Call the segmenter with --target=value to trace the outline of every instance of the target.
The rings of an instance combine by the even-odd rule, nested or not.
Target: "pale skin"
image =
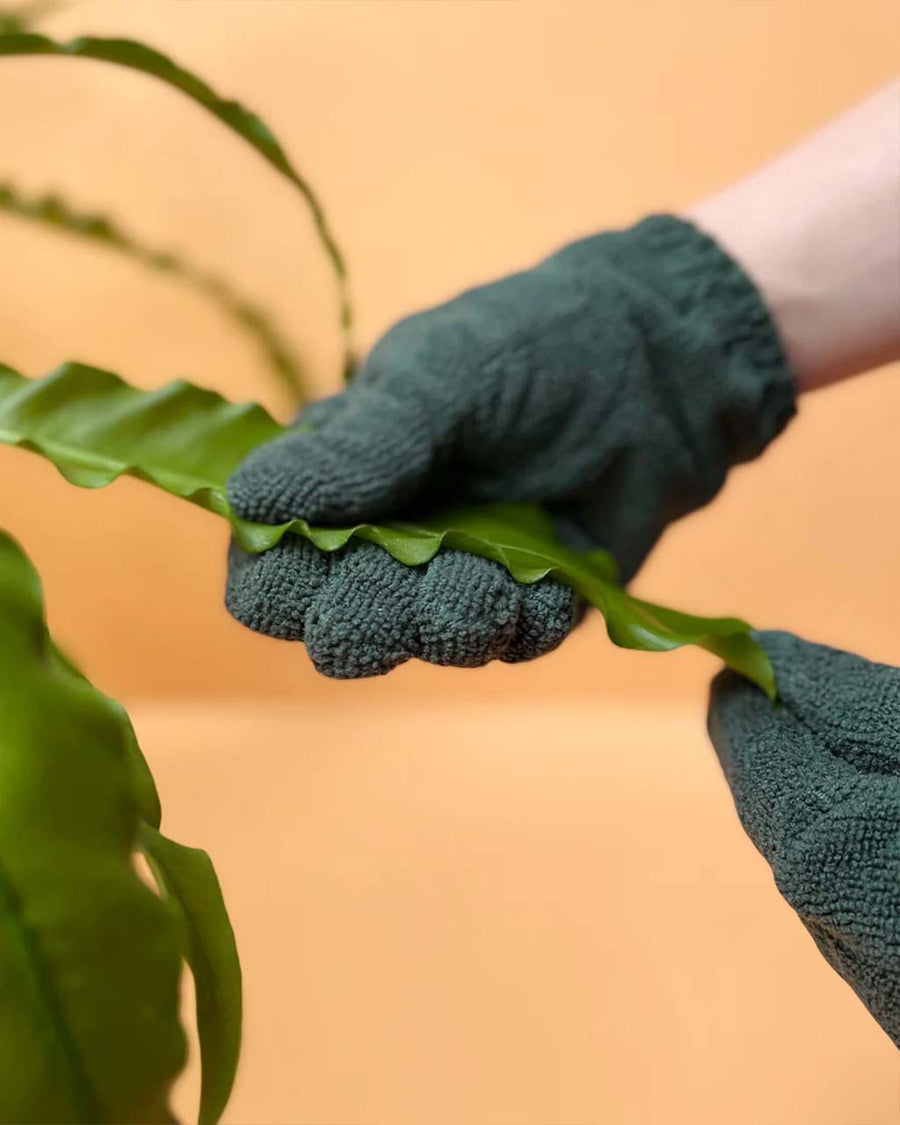
[[[750,176],[692,208],[685,216],[717,241],[753,277],[774,318],[801,391],[811,390],[900,359],[900,81],[899,77]]]

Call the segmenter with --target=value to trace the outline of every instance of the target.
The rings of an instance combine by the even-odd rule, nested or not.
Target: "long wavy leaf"
[[[0,441],[33,450],[48,458],[71,483],[98,488],[125,474],[144,480],[228,519],[240,545],[256,553],[272,546],[288,533],[300,534],[325,551],[338,550],[354,537],[377,543],[405,565],[423,565],[443,547],[468,551],[501,563],[518,581],[529,583],[548,576],[571,585],[604,614],[610,639],[623,647],[664,652],[690,643],[708,649],[775,697],[774,673],[764,650],[751,638],[748,624],[736,618],[706,618],[681,613],[635,598],[615,584],[613,561],[602,552],[578,554],[559,545],[543,512],[529,505],[473,506],[446,511],[416,523],[361,524],[344,528],[312,527],[301,519],[277,527],[239,521],[228,505],[224,486],[229,474],[253,447],[286,431],[258,406],[230,404],[217,395],[180,381],[149,393],[131,388],[116,375],[79,364],[68,364],[41,380],[30,380],[6,367],[0,367]]]
[[[198,1125],[217,1125],[229,1099],[240,1058],[242,1023],[242,974],[236,943],[214,866],[206,851],[180,844],[160,833],[161,807],[154,780],[125,709],[114,700],[105,699],[112,713],[118,717],[140,819],[138,841],[159,889],[177,915],[185,938],[185,954],[195,982],[195,1011],[201,1058],[201,1093]],[[86,681],[82,672],[51,641],[49,656],[67,673]]]
[[[47,632],[38,576],[16,543],[0,533],[0,983],[0,1120],[8,1122],[171,1122],[168,1092],[185,1059],[185,1039],[177,1016],[182,937],[174,913],[140,880],[132,864],[139,829],[139,798],[134,786],[133,763],[119,708],[93,689],[53,647]]]
[[[141,43],[125,39],[82,37],[63,43],[34,32],[0,36],[0,56],[48,55],[102,61],[122,66],[159,79],[188,97],[211,113],[222,123],[248,143],[301,194],[309,208],[314,225],[333,268],[338,287],[340,319],[345,341],[345,369],[349,370],[353,362],[351,343],[352,311],[348,291],[346,266],[341,252],[332,233],[320,201],[307,180],[293,165],[275,135],[260,118],[236,101],[224,99],[204,81],[166,56]]]
[[[107,247],[151,269],[177,278],[197,289],[214,302],[245,331],[253,336],[272,371],[295,405],[303,404],[307,396],[299,363],[291,346],[263,310],[237,292],[227,280],[194,264],[175,252],[149,248],[125,231],[114,220],[92,211],[78,211],[57,194],[29,195],[7,180],[0,183],[0,209],[16,217],[37,223]]]
[[[161,890],[177,905],[183,916],[188,938],[188,959],[195,982],[197,1024],[201,1051],[202,1077],[199,1125],[216,1125],[228,1101],[236,1073],[241,1045],[242,1001],[241,970],[235,940],[215,871],[208,855],[200,849],[186,847],[167,838],[147,824],[141,830],[142,849],[147,857]]]

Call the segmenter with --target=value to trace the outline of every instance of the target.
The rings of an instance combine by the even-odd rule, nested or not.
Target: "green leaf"
[[[186,847],[167,838],[148,825],[143,825],[141,833],[142,848],[162,890],[177,904],[182,913],[188,937],[188,958],[195,983],[197,1021],[201,1052],[202,1074],[199,1125],[216,1125],[228,1101],[236,1073],[241,1043],[242,1002],[241,969],[234,937],[216,874],[208,855],[200,849]]]
[[[7,35],[23,33],[31,29],[33,25],[45,16],[53,13],[62,6],[59,0],[31,0],[31,2],[0,8],[0,35]]]
[[[131,769],[134,792],[140,818],[157,829],[161,819],[161,808],[158,794],[152,774],[139,746],[129,718],[124,708],[114,700],[107,698],[107,702],[111,710],[118,714],[122,727],[126,753]],[[64,652],[50,639],[49,644],[48,659],[54,661],[62,671],[87,682],[85,675]]]
[[[0,36],[0,56],[50,55],[101,61],[119,65],[159,79],[187,96],[212,114],[222,123],[248,143],[298,191],[308,205],[314,225],[333,268],[338,287],[340,319],[345,341],[344,371],[352,369],[353,360],[351,344],[352,312],[348,294],[346,266],[341,252],[331,231],[320,201],[309,183],[292,164],[277,138],[261,119],[236,101],[224,99],[205,82],[164,55],[145,45],[131,40],[82,37],[63,44],[40,34],[21,33]]]
[[[0,1121],[21,1123],[72,1122],[89,1123],[172,1122],[167,1094],[185,1059],[185,1038],[178,1017],[181,935],[173,911],[139,879],[131,859],[138,840],[139,810],[131,754],[119,707],[94,690],[53,646],[47,633],[39,577],[11,537],[0,533],[0,997]]]
[[[749,635],[749,625],[735,618],[705,618],[684,614],[637,599],[615,584],[614,563],[604,552],[576,553],[557,543],[546,515],[532,505],[497,505],[456,508],[415,523],[361,524],[345,528],[311,527],[301,519],[277,527],[239,521],[229,507],[225,491],[226,478],[253,447],[286,431],[257,406],[234,406],[217,395],[180,382],[152,392],[139,392],[111,373],[70,363],[40,381],[28,380],[11,369],[0,367],[0,441],[32,449],[51,460],[69,481],[89,488],[107,484],[124,474],[145,480],[228,519],[239,543],[254,553],[271,547],[289,532],[304,536],[324,551],[338,550],[354,537],[377,543],[405,565],[423,565],[445,546],[492,559],[506,567],[516,580],[529,583],[549,576],[572,586],[605,615],[610,639],[624,647],[663,652],[691,643],[713,652],[775,697],[774,674],[765,652]]]
[[[0,209],[16,217],[39,223],[114,250],[151,269],[178,278],[197,289],[214,302],[245,331],[255,339],[272,372],[295,405],[303,404],[307,396],[299,364],[289,343],[261,309],[238,293],[225,279],[192,263],[174,252],[148,248],[126,232],[113,220],[97,213],[78,211],[58,195],[29,196],[9,181],[0,183]]]

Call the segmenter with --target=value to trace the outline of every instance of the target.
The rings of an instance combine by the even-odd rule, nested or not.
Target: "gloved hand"
[[[629,580],[669,522],[713,498],[732,464],[757,456],[793,414],[795,388],[774,327],[753,282],[705,234],[673,216],[654,216],[625,231],[601,234],[570,245],[533,269],[464,293],[448,303],[399,322],[376,346],[346,391],[303,412],[315,431],[290,433],[251,453],[229,480],[228,494],[235,511],[245,519],[276,523],[299,517],[324,525],[405,517],[449,503],[524,500],[544,503],[569,546],[607,548]],[[422,568],[406,569],[373,544],[355,543],[328,557],[297,537],[290,538],[257,558],[232,548],[225,604],[240,622],[272,636],[304,641],[318,670],[340,678],[382,673],[414,655],[436,663],[476,666],[496,657],[509,661],[529,659],[558,645],[577,616],[573,591],[552,581],[521,587],[495,562],[448,550]]]
[[[798,914],[828,962],[850,985],[895,1043],[900,1048],[900,669],[871,663],[854,655],[808,643],[786,633],[764,633],[759,638],[772,660],[782,703],[773,707],[758,689],[731,671],[723,671],[713,683],[709,716],[710,733],[730,785],[742,824],[772,868],[777,887]]]

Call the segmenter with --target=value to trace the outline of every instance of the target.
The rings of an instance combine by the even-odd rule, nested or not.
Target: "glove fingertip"
[[[565,639],[580,620],[584,612],[584,604],[572,588],[551,580],[544,580],[523,588],[521,607],[515,637],[500,659],[508,663],[518,663],[535,659],[556,649]]]
[[[305,639],[308,655],[319,673],[335,679],[354,679],[382,675],[408,660],[415,652],[414,600],[420,576],[416,569],[403,566],[373,543],[356,542],[335,555],[334,568],[328,584],[321,587],[313,602],[307,618]]]
[[[225,593],[225,607],[232,617],[247,628],[274,638],[295,641],[303,641],[307,614],[318,589],[328,580],[331,558],[298,537],[290,536],[283,543],[260,555],[247,554],[234,542],[230,545]]]
[[[438,665],[462,667],[480,667],[502,656],[514,639],[520,608],[520,588],[503,568],[491,561],[462,552],[447,550],[440,553],[428,565],[419,588],[417,601],[419,656],[427,662]]]

